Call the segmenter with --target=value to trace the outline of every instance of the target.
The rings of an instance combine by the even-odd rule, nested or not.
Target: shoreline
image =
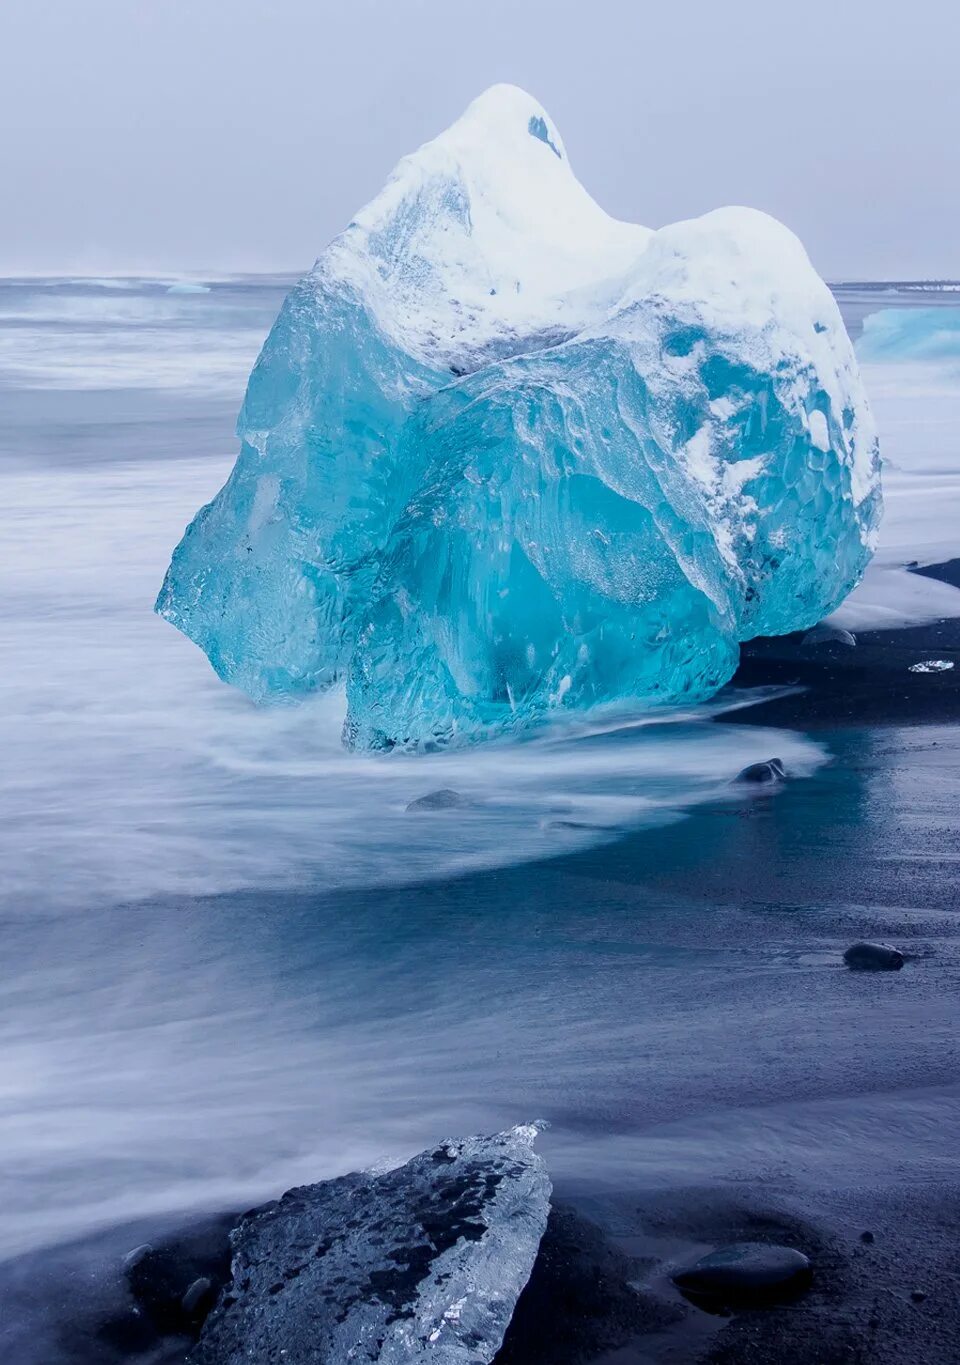
[[[192,1229],[220,1264],[232,1214],[297,1185],[410,1155],[445,1136],[486,1132],[542,1117],[553,1123],[539,1143],[555,1186],[554,1212],[536,1272],[496,1365],[898,1365],[958,1359],[960,1059],[956,1039],[960,793],[960,621],[857,632],[857,645],[803,645],[803,636],[746,643],[725,712],[696,722],[712,764],[681,747],[613,731],[590,742],[614,761],[542,767],[535,785],[523,783],[524,750],[512,765],[472,750],[452,776],[422,765],[422,789],[380,791],[354,776],[306,713],[255,714],[149,611],[172,545],[196,507],[213,495],[234,458],[232,401],[283,298],[275,278],[228,281],[164,318],[139,288],[125,318],[105,318],[99,292],[62,285],[72,304],[62,318],[6,328],[28,363],[2,389],[13,551],[23,563],[5,612],[12,771],[6,787],[11,913],[5,920],[5,1224],[0,1275],[0,1358],[12,1365],[181,1365],[188,1346],[138,1331],[120,1264],[135,1246]],[[883,552],[889,561],[952,554],[957,390],[950,370],[909,350],[866,366],[889,465]],[[669,1269],[735,1236],[799,1245],[814,1260],[814,1289],[789,1307],[719,1318],[690,1307],[671,1286]],[[599,815],[610,841],[482,871],[444,873],[474,841],[467,812],[403,817],[407,801],[460,782],[508,808],[492,836],[517,856],[526,830]],[[741,788],[643,830],[627,821],[666,792],[724,781],[752,761],[783,757],[787,781]],[[851,336],[877,309],[957,304],[958,295],[865,286],[836,289]],[[845,971],[842,951],[857,938],[889,939],[907,954],[903,971],[873,976]],[[311,877],[350,863],[377,885],[331,876],[342,890],[318,891]],[[960,558],[913,570],[960,588]],[[909,671],[924,658],[955,663],[938,674]],[[830,758],[804,778],[804,749]],[[754,686],[778,693],[743,705]]]
[[[960,1129],[960,1066],[953,1034],[960,960],[955,893],[960,747],[952,689],[940,693],[953,723],[906,724],[909,706],[884,726],[851,724],[850,668],[831,651],[820,669],[824,689],[757,704],[767,723],[802,726],[819,706],[831,760],[812,776],[692,810],[678,823],[628,834],[610,844],[553,859],[409,888],[249,899],[300,931],[318,918],[357,926],[363,938],[386,921],[418,951],[429,939],[441,957],[457,934],[480,932],[481,956],[495,963],[510,951],[538,962],[551,954],[558,912],[595,989],[622,1002],[627,1033],[596,1053],[617,1058],[601,1110],[549,1083],[550,1060],[534,1056],[543,1083],[518,1104],[496,1077],[484,1103],[492,1116],[551,1119],[543,1144],[565,1239],[551,1241],[554,1277],[539,1275],[529,1294],[563,1324],[562,1303],[575,1291],[589,1308],[584,1331],[543,1340],[531,1331],[522,1300],[497,1365],[549,1365],[583,1365],[831,1365],[903,1365],[960,1352],[955,1233],[960,1207],[953,1138]],[[156,1229],[191,1222],[185,1212],[32,1254],[0,1266],[8,1312],[0,1343],[22,1365],[98,1365],[166,1357],[113,1353],[94,1322],[54,1324],[57,1356],[37,1326],[94,1300],[89,1252],[99,1259],[103,1302],[117,1304],[117,1256]],[[752,1230],[755,1240],[790,1240],[815,1260],[814,1289],[797,1304],[716,1319],[682,1303],[664,1279],[671,1261]],[[876,976],[849,973],[840,965],[843,948],[860,936],[892,940],[909,957],[903,972]],[[873,670],[856,644],[862,695],[882,696],[885,679],[904,655],[886,653]],[[658,1007],[679,1021],[666,1033],[656,1023]],[[403,925],[411,897],[419,908],[416,927]],[[714,723],[742,724],[746,709],[718,717]],[[569,1227],[581,1226],[584,1244],[572,1253]],[[241,927],[240,897],[222,897]]]

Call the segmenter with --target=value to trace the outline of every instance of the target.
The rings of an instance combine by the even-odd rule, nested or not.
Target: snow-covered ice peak
[[[542,334],[553,340],[597,320],[622,291],[624,277],[652,237],[649,229],[612,219],[593,200],[571,171],[562,140],[547,112],[534,99],[516,86],[501,84],[482,93],[450,128],[400,161],[381,193],[356,216],[315,268],[326,281],[336,273],[359,288],[386,334],[427,363],[473,367],[476,353],[493,342],[504,355]]]
[[[630,270],[624,291],[611,314],[592,328],[594,334],[629,336],[632,330],[643,330],[653,310],[688,315],[705,334],[751,341],[744,357],[783,382],[792,375],[797,406],[805,404],[812,374],[838,416],[845,413],[851,454],[850,473],[852,498],[859,507],[877,486],[876,431],[868,405],[861,395],[857,362],[833,294],[814,269],[802,243],[792,231],[766,213],[748,207],[728,206],[662,228],[650,234],[647,246]],[[815,409],[807,414],[812,444],[823,453],[831,449],[825,414]],[[871,545],[875,542],[875,523],[864,528]],[[860,400],[849,404],[851,393]]]

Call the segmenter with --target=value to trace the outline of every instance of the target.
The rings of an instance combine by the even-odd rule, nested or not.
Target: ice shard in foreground
[[[493,1136],[450,1141],[385,1174],[357,1174],[290,1191],[280,1201],[248,1215],[233,1234],[232,1282],[221,1295],[191,1358],[193,1365],[233,1365],[274,1362],[376,1362],[380,1365],[488,1365],[499,1349],[519,1295],[529,1277],[547,1221],[551,1187],[543,1161],[532,1149],[539,1125],[526,1125]]]
[[[855,360],[835,302],[793,235],[760,212],[728,208],[654,232],[608,218],[573,177],[558,133],[541,107],[521,90],[491,88],[448,131],[401,162],[382,192],[331,245],[286,301],[251,377],[239,424],[242,450],[224,490],[196,516],[173,556],[157,609],[203,648],[219,674],[257,698],[310,691],[347,678],[349,741],[364,748],[449,742],[527,725],[553,710],[627,701],[645,704],[706,697],[733,674],[740,640],[809,627],[841,602],[862,574],[872,549],[881,508],[877,441]]]

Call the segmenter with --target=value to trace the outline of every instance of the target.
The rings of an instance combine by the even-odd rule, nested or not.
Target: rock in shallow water
[[[532,1151],[537,1126],[523,1126],[492,1137],[450,1141],[383,1175],[357,1174],[288,1192],[278,1203],[247,1215],[233,1234],[233,1273],[190,1358],[192,1365],[326,1365],[377,1361],[378,1365],[488,1365],[499,1348],[518,1296],[528,1279],[547,1220],[551,1187],[542,1160]]]
[[[694,1265],[674,1275],[674,1282],[683,1293],[693,1299],[712,1300],[732,1306],[746,1306],[790,1297],[807,1289],[812,1277],[812,1268],[808,1257],[793,1248],[771,1244],[743,1242],[722,1247],[697,1261]]]
[[[452,789],[438,789],[412,801],[406,807],[407,812],[446,810],[460,807],[467,804],[466,799],[459,793]]]
[[[174,554],[156,609],[202,647],[221,676],[257,697],[312,692],[347,677],[347,741],[357,747],[428,746],[523,727],[551,712],[625,700],[655,703],[703,699],[731,677],[742,639],[806,628],[834,609],[858,579],[871,553],[880,507],[878,455],[873,424],[837,305],[792,234],[761,213],[729,208],[653,232],[605,215],[573,176],[558,132],[543,109],[523,91],[500,85],[482,95],[449,130],[402,161],[381,194],[357,216],[289,296],[251,376],[239,426],[243,447],[226,487],[194,520]]]
[[[160,1336],[171,1335],[195,1336],[212,1303],[216,1288],[226,1280],[229,1269],[228,1233],[236,1218],[230,1215],[220,1215],[153,1244],[143,1244],[127,1254],[122,1261],[123,1273],[141,1319],[150,1324]]]
[[[782,761],[778,757],[770,760],[758,762],[747,766],[737,775],[735,782],[743,784],[769,785],[783,781],[786,776],[786,771]]]
[[[905,960],[904,955],[897,949],[889,945],[867,942],[859,942],[852,945],[844,952],[844,961],[851,970],[868,971],[884,971],[899,970],[903,967]]]

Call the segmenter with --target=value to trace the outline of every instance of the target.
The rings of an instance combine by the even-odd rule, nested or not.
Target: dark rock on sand
[[[412,801],[406,807],[407,812],[449,810],[468,804],[465,797],[453,789],[438,789]]]
[[[756,784],[760,785],[777,783],[783,781],[786,776],[784,765],[778,757],[770,760],[754,763],[745,767],[737,776],[734,782],[742,784]]]
[[[759,688],[756,704],[718,713],[715,719],[722,724],[772,725],[808,730],[846,726],[861,728],[869,725],[940,724],[960,718],[960,617],[920,626],[858,632],[855,648],[810,646],[801,635],[756,639],[743,645],[739,667],[731,684],[742,704],[745,689]],[[910,672],[911,665],[928,658],[955,664],[952,668],[930,673]],[[770,688],[791,689],[772,694]]]
[[[900,951],[889,945],[867,942],[857,942],[847,949],[844,954],[844,961],[851,970],[862,971],[896,971],[903,967],[905,959]]]
[[[124,1258],[123,1269],[131,1295],[142,1317],[160,1336],[179,1335],[195,1338],[216,1297],[219,1288],[228,1280],[230,1272],[229,1228],[236,1222],[236,1216],[226,1215],[155,1244],[138,1247]]]
[[[808,1257],[794,1248],[774,1244],[743,1242],[721,1247],[672,1277],[674,1282],[685,1296],[696,1302],[705,1301],[732,1307],[780,1301],[801,1294],[811,1283],[812,1269]]]

